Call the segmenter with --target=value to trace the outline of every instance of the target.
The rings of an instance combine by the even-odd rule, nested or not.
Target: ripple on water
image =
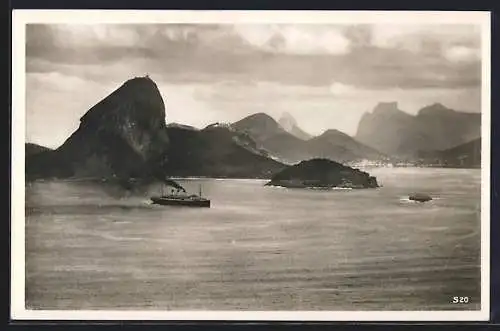
[[[296,190],[264,186],[265,181],[192,179],[179,182],[190,191],[197,191],[201,182],[205,196],[212,198],[212,208],[187,209],[150,205],[147,195],[118,198],[102,192],[97,186],[60,182],[42,182],[28,187],[26,230],[26,299],[29,307],[67,309],[101,308],[116,309],[316,310],[437,310],[459,309],[449,303],[449,298],[457,293],[472,298],[466,309],[478,309],[480,300],[480,226],[478,209],[480,177],[466,171],[417,169],[376,169],[372,171],[385,187],[375,190]],[[409,201],[407,194],[414,191],[428,192],[437,198],[427,203]]]

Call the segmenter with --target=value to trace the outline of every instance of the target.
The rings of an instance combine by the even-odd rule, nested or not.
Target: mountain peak
[[[99,122],[100,125],[105,121],[112,120],[124,116],[124,113],[129,112],[140,111],[142,113],[133,114],[128,114],[135,117],[152,116],[165,118],[165,105],[157,86],[155,82],[148,76],[142,77],[135,77],[126,81],[114,91],[91,108],[86,114],[82,116],[80,120],[82,124],[89,122]],[[141,114],[146,111],[151,114]],[[117,112],[121,113],[118,116]]]
[[[418,111],[418,115],[428,115],[445,114],[454,113],[454,111],[440,103],[434,103],[434,104],[427,106],[423,108]]]
[[[279,122],[280,125],[288,131],[292,130],[296,125],[297,127],[297,122],[293,116],[290,113],[286,112],[282,114],[278,122]]]
[[[254,114],[253,114],[246,117],[246,119],[264,120],[266,120],[276,122],[271,116],[263,112],[259,112]]]
[[[296,120],[290,113],[286,112],[284,113],[283,113],[278,122],[280,126],[284,129],[289,133],[302,140],[307,140],[313,137],[308,133],[302,130],[299,126]]]
[[[233,126],[248,126],[246,125],[254,126],[261,126],[271,128],[278,128],[282,130],[280,126],[276,121],[276,120],[266,113],[260,112],[248,116],[240,120],[233,124]]]
[[[152,84],[156,86],[156,83],[148,76],[150,75],[147,75],[143,76],[137,76],[133,78],[128,79],[124,84]]]
[[[55,159],[54,164],[58,164],[59,169],[55,169],[54,176],[59,177],[73,176],[98,177],[138,178],[146,176],[156,176],[155,172],[160,170],[156,166],[160,166],[164,158],[169,142],[166,130],[164,102],[156,84],[147,76],[133,78],[125,82],[114,91],[96,104],[81,118],[79,128],[54,152]],[[50,168],[49,165],[38,165],[42,168]],[[51,168],[42,171],[52,171]]]
[[[331,136],[342,137],[346,137],[344,136],[350,137],[350,136],[343,132],[339,130],[335,129],[329,129],[325,131],[320,135],[323,136]]]
[[[398,102],[379,102],[375,107],[373,111],[373,113],[389,113],[400,112],[400,110],[398,108]]]

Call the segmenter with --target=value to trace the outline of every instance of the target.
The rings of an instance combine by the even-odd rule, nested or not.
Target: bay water
[[[212,202],[211,208],[168,207],[150,204],[149,197],[158,193],[159,187],[150,187],[142,191],[129,192],[97,183],[68,181],[45,181],[26,184],[26,303],[28,309],[248,310],[427,310],[480,309],[480,186],[480,170],[423,168],[374,168],[367,170],[378,178],[381,188],[361,190],[331,190],[291,189],[264,186],[264,180],[212,179],[183,179],[178,181],[191,192],[198,193],[199,185]],[[428,193],[436,199],[426,203],[411,202],[407,196],[415,192]],[[452,304],[454,296],[468,297],[468,304]]]

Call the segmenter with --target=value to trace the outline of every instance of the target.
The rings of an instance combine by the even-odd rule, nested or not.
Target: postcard
[[[191,320],[270,321],[482,321],[489,319],[490,169],[490,12],[374,11],[202,11],[14,10],[12,34],[12,259],[11,318],[18,320]]]

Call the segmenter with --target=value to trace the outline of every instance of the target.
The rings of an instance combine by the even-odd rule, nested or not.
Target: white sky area
[[[214,122],[233,122],[253,113],[264,112],[278,120],[283,113],[290,113],[304,130],[312,134],[319,134],[328,129],[337,129],[351,135],[355,134],[359,120],[364,113],[373,109],[378,102],[397,101],[403,111],[414,114],[422,107],[439,102],[452,109],[473,112],[480,112],[480,27],[459,25],[419,26],[365,25],[203,25],[141,24],[137,25],[31,25],[27,27],[27,74],[26,79],[27,141],[56,149],[78,127],[80,117],[94,105],[130,78],[147,74],[157,83],[166,105],[167,121],[202,127]]]

